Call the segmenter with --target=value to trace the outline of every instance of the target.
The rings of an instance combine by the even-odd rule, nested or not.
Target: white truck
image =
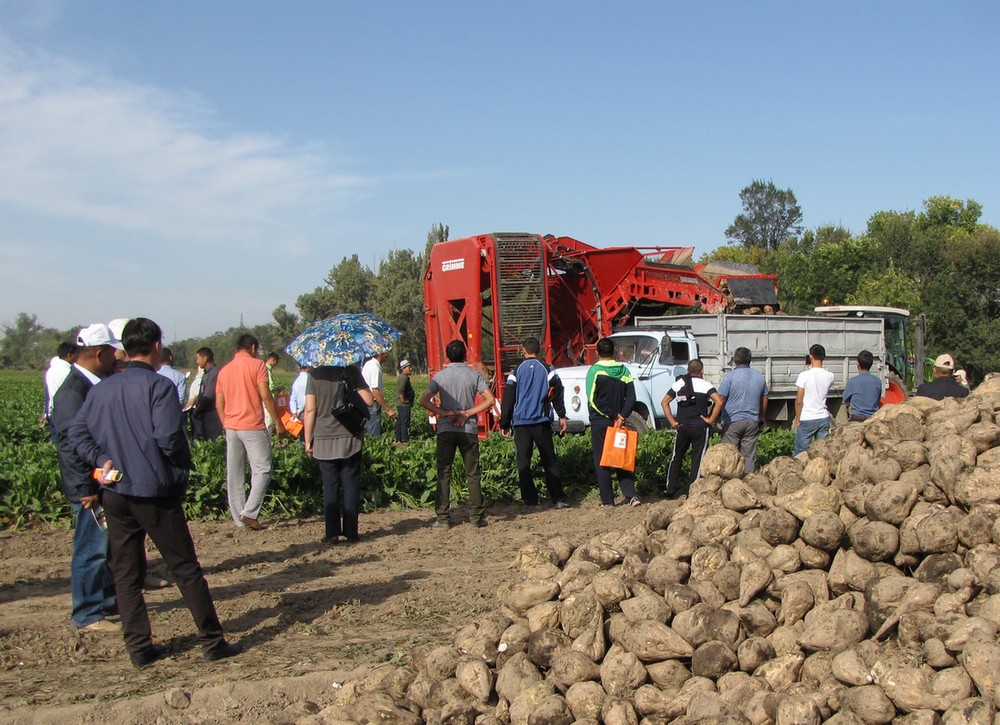
[[[776,425],[789,425],[793,419],[797,376],[803,370],[810,346],[819,343],[826,349],[825,367],[835,374],[835,381],[826,402],[835,420],[846,421],[841,396],[848,379],[856,373],[856,356],[863,349],[871,351],[877,360],[871,371],[882,379],[884,391],[887,373],[883,360],[886,343],[883,319],[873,317],[759,316],[751,315],[696,314],[666,317],[637,318],[634,325],[610,336],[616,347],[615,357],[630,367],[635,384],[636,406],[628,424],[640,431],[667,426],[660,402],[676,379],[687,372],[687,364],[691,359],[700,358],[705,366],[704,377],[718,386],[724,374],[733,368],[733,354],[737,347],[747,347],[752,353],[752,366],[764,375],[769,389],[768,421]],[[586,384],[587,365],[557,369],[563,384],[569,429],[581,433],[589,424]]]

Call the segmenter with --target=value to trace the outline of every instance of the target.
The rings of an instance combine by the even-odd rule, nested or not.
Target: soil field
[[[192,620],[175,586],[146,593],[155,639],[170,648],[171,656],[140,671],[131,666],[120,635],[78,632],[70,623],[69,563],[72,549],[72,531],[56,529],[0,533],[0,720],[9,723],[293,722],[309,701],[323,708],[335,699],[338,684],[353,671],[386,663],[407,663],[415,644],[448,644],[457,630],[477,613],[493,609],[497,585],[513,578],[514,556],[523,545],[562,534],[578,545],[607,529],[627,529],[642,521],[643,507],[598,508],[595,499],[561,511],[546,506],[528,511],[516,504],[490,508],[488,527],[479,530],[467,524],[463,508],[453,512],[453,527],[447,531],[429,530],[430,511],[382,511],[362,515],[360,543],[322,545],[323,523],[319,518],[275,520],[262,532],[239,529],[229,522],[192,523],[193,537],[228,637],[248,648],[241,656],[215,663],[204,662],[195,640]],[[154,549],[150,551],[151,573],[169,577]]]

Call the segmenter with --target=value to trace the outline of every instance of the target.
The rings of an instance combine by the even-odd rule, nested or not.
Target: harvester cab
[[[906,309],[887,307],[851,305],[817,306],[814,311],[816,315],[835,317],[881,318],[884,322],[886,350],[881,352],[881,357],[889,372],[887,386],[882,399],[882,405],[903,402],[907,397],[907,391],[916,383],[908,345],[907,326],[911,313]]]

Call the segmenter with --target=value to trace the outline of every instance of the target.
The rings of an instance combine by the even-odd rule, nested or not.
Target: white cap
[[[82,347],[96,347],[107,345],[120,350],[125,350],[118,336],[114,334],[110,327],[103,323],[95,323],[80,330],[77,339],[76,344]]]
[[[112,332],[119,340],[122,338],[125,325],[129,322],[129,318],[117,318],[112,320],[108,324],[108,326]]]
[[[939,369],[953,371],[955,370],[955,362],[953,357],[949,354],[943,354],[935,358],[934,367]]]

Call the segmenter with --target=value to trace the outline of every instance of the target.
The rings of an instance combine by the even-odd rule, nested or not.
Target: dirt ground
[[[171,656],[142,670],[132,668],[119,635],[80,633],[70,624],[69,563],[72,545],[69,529],[0,533],[0,718],[4,722],[195,722],[200,723],[293,721],[307,700],[323,708],[336,698],[336,685],[353,671],[386,663],[406,663],[415,644],[444,644],[476,614],[493,609],[495,588],[515,575],[512,566],[518,548],[561,534],[578,544],[605,530],[630,527],[642,521],[643,508],[598,509],[595,499],[561,511],[547,506],[527,512],[516,504],[490,508],[488,528],[476,529],[464,521],[462,508],[453,512],[453,526],[448,532],[429,529],[430,511],[381,511],[361,516],[361,542],[331,546],[320,544],[324,526],[320,518],[273,520],[265,531],[253,532],[223,521],[191,524],[195,543],[228,637],[248,647],[241,656],[215,663],[202,661],[190,616],[176,587],[146,593],[155,639],[169,647]],[[150,553],[151,572],[167,576],[155,550]]]

